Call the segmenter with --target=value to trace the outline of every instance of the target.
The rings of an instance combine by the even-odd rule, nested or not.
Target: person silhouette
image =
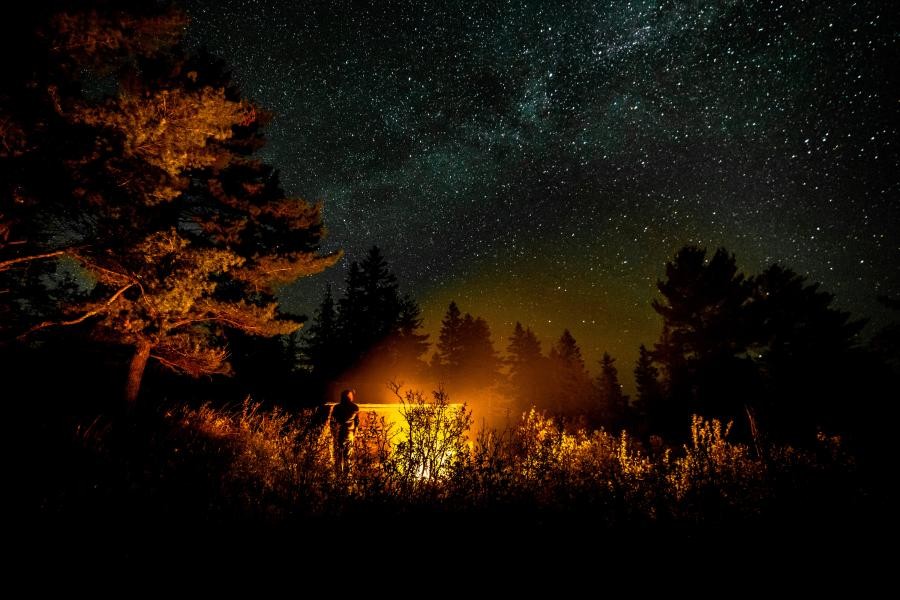
[[[354,402],[356,394],[354,389],[346,389],[341,392],[340,402],[334,406],[331,415],[331,420],[335,429],[335,468],[338,474],[343,475],[349,474],[355,433],[359,426],[359,406]]]

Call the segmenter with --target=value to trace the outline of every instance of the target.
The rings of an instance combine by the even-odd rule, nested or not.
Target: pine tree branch
[[[56,257],[65,254],[65,251],[61,250],[47,253],[29,256],[12,259],[0,262],[0,272],[4,271],[13,266],[18,264],[35,260],[39,260]]]
[[[223,316],[214,316],[210,317],[207,317],[191,319],[185,319],[177,322],[167,328],[167,332],[189,325],[202,322],[217,322],[228,325],[231,325],[238,329],[245,331],[256,331],[261,329],[261,327],[256,325],[252,325],[248,323],[242,322]]]
[[[106,275],[112,280],[117,280],[121,282],[128,282],[129,285],[138,285],[144,292],[142,287],[134,275],[128,275],[102,266],[98,263],[70,249],[69,253],[73,258],[81,262],[89,270],[100,272]]]
[[[75,319],[67,321],[45,321],[33,327],[19,337],[21,339],[36,331],[46,328],[56,326],[66,326],[75,325],[80,323],[107,310],[123,293],[135,285],[133,282],[119,289],[116,293],[100,306]]]

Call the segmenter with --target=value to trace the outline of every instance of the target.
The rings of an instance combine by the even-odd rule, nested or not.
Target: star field
[[[620,358],[620,369],[630,370],[638,345],[656,340],[660,325],[649,304],[666,260],[684,243],[728,247],[748,273],[778,260],[818,282],[858,316],[882,317],[876,296],[900,293],[900,256],[896,98],[892,85],[896,52],[895,11],[889,2],[796,1],[788,2],[510,1],[501,3],[198,1],[189,2],[191,43],[202,44],[231,64],[246,95],[275,114],[261,157],[279,167],[285,188],[292,194],[325,202],[326,250],[343,248],[347,256],[337,268],[285,290],[283,300],[292,309],[312,312],[327,281],[340,289],[347,262],[360,258],[372,244],[380,245],[403,285],[422,304],[428,330],[435,331],[449,300],[456,299],[463,310],[486,316],[497,338],[508,336],[516,319],[535,328],[547,343],[570,328],[592,364],[605,349]]]

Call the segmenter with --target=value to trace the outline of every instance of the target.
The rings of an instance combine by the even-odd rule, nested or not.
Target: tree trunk
[[[125,396],[128,409],[132,412],[136,407],[138,394],[140,389],[142,378],[150,353],[152,346],[147,340],[142,340],[137,343],[135,353],[130,364],[125,392]]]

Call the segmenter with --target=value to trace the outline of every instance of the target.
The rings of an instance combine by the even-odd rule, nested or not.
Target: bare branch
[[[73,258],[82,262],[88,269],[104,273],[112,279],[117,279],[120,281],[129,282],[129,285],[140,285],[133,276],[129,275],[101,266],[96,262],[89,259],[79,254],[70,252]]]
[[[260,327],[236,320],[225,316],[217,315],[218,316],[190,319],[185,319],[177,322],[167,328],[167,331],[171,331],[181,327],[201,322],[216,322],[232,326],[243,331],[257,331],[261,329]]]
[[[73,320],[56,322],[57,321],[46,321],[33,327],[19,337],[23,338],[32,333],[38,330],[54,326],[66,326],[78,324],[105,311],[126,291],[136,284],[131,283],[119,289],[112,297],[101,305],[79,317]]]
[[[17,264],[37,260],[52,258],[65,254],[64,250],[52,252],[17,258],[0,262],[0,271],[4,271]]]

